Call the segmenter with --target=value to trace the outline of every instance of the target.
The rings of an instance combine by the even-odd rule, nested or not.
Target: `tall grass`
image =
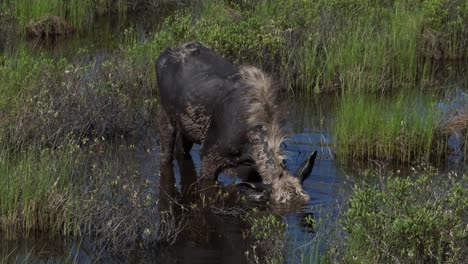
[[[13,16],[17,18],[23,34],[27,24],[33,20],[41,17],[51,15],[63,17],[69,23],[76,28],[81,29],[87,26],[92,26],[92,23],[97,16],[104,15],[111,15],[125,18],[127,13],[133,11],[138,10],[149,9],[155,11],[165,8],[161,7],[165,5],[171,6],[173,4],[171,0],[125,0],[107,1],[85,0],[8,0],[0,2],[0,10],[10,10]]]
[[[396,1],[395,6],[372,8],[349,7],[356,8],[356,15],[347,17],[336,7],[317,7],[319,11],[314,14],[317,22],[307,25],[310,29],[305,30],[305,37],[294,43],[289,42],[293,49],[299,49],[292,64],[286,61],[285,71],[282,75],[288,78],[295,78],[296,82],[289,82],[294,86],[301,87],[308,93],[334,90],[341,88],[345,91],[364,92],[394,89],[412,88],[419,83],[421,78],[429,78],[424,58],[419,55],[420,32],[423,25],[423,12],[419,9],[410,9]],[[291,69],[297,69],[297,74],[291,74]],[[339,18],[332,20],[334,16]]]
[[[91,19],[94,13],[95,5],[96,1],[90,0],[71,0],[67,1],[57,0],[18,0],[11,4],[16,11],[16,16],[19,22],[21,30],[25,28],[25,27],[30,21],[44,16],[51,15],[59,16],[67,20],[72,25],[76,27],[80,27]]]
[[[367,95],[348,95],[343,97],[337,108],[332,130],[336,139],[336,148],[340,157],[390,159],[402,162],[410,162],[422,157],[428,160],[432,155],[439,157],[444,154],[445,138],[437,138],[436,145],[434,145],[440,114],[435,106],[435,99],[431,96],[411,96],[406,92],[393,98],[383,98]]]
[[[64,234],[72,234],[78,228],[72,220],[71,216],[73,212],[70,203],[73,194],[72,190],[73,186],[71,179],[73,175],[73,160],[70,156],[50,151],[43,151],[39,153],[30,153],[12,154],[3,150],[0,155],[0,232],[6,237],[12,238],[31,235],[38,231],[49,231],[51,235]]]
[[[145,45],[155,47],[149,50],[155,52],[147,55],[158,56],[162,46],[167,45],[175,46],[188,41],[197,40],[209,46],[228,59],[236,63],[249,63],[258,65],[274,73],[282,84],[292,92],[305,95],[309,95],[315,92],[327,92],[339,89],[344,91],[361,92],[412,89],[422,89],[433,81],[432,71],[437,65],[426,51],[438,48],[428,45],[423,30],[428,24],[428,20],[432,15],[423,4],[404,1],[394,1],[390,3],[377,3],[373,1],[314,1],[278,0],[272,1],[207,1],[197,2],[169,17],[164,23],[161,31],[155,34],[154,41]],[[448,41],[450,49],[464,49],[455,38]],[[452,30],[456,32],[464,30],[464,25]]]
[[[417,84],[418,78],[422,73],[418,72],[418,66],[425,64],[418,56],[417,43],[422,20],[421,14],[416,11],[410,12],[396,6],[394,10],[388,10],[389,14],[384,16],[385,22],[376,23],[374,18],[350,26],[334,40],[330,44],[330,56],[327,61],[327,67],[331,72],[325,75],[324,83],[332,83],[335,79],[329,79],[337,75],[342,85],[343,91],[354,92],[383,91],[393,88],[397,90],[414,88]],[[334,69],[338,72],[333,73]]]

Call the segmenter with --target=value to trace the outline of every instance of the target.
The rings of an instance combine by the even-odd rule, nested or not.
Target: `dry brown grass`
[[[466,133],[468,130],[468,113],[460,113],[460,114],[452,116],[452,117],[443,122],[442,121],[441,127],[443,131],[447,133],[451,133],[454,131],[461,131]]]

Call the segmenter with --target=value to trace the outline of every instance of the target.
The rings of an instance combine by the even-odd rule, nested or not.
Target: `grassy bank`
[[[467,157],[468,129],[468,95],[464,92],[459,90],[450,93],[446,93],[446,97],[436,96],[429,93],[404,91],[396,95],[388,96],[361,95],[345,94],[338,101],[331,127],[331,132],[335,138],[334,146],[340,159],[350,161],[366,159],[373,159],[405,163],[418,162],[422,161],[440,165],[447,160]],[[463,168],[463,161],[459,160],[460,164]]]

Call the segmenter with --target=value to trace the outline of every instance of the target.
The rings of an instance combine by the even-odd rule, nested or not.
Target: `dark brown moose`
[[[293,177],[287,170],[284,162],[285,158],[280,146],[285,137],[284,126],[287,111],[284,100],[280,99],[278,88],[273,83],[272,78],[254,66],[236,66],[229,63],[213,51],[199,43],[193,42],[178,47],[166,49],[157,60],[156,66],[160,105],[160,111],[158,116],[161,150],[161,164],[172,164],[175,149],[187,158],[191,158],[189,153],[194,143],[201,145],[201,181],[205,184],[213,184],[217,179],[219,173],[223,171],[233,171],[248,182],[257,180],[271,187],[271,199],[280,203],[295,200],[310,200],[309,196],[301,185],[311,172],[317,153],[315,152],[306,159]]]

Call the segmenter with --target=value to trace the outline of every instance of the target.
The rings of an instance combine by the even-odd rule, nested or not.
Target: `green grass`
[[[54,72],[63,65],[64,60],[55,60],[47,58],[43,56],[36,57],[29,54],[23,50],[11,56],[0,54],[0,78],[2,81],[0,84],[0,111],[14,111],[20,102],[17,102],[25,99],[24,97],[38,82],[42,74]]]
[[[385,22],[380,25],[375,25],[374,18],[351,26],[330,44],[330,57],[327,62],[327,68],[333,72],[325,74],[324,83],[332,83],[334,79],[326,79],[337,75],[345,92],[358,92],[379,91],[391,89],[409,89],[417,86],[419,65],[424,65],[424,61],[419,61],[417,48],[418,34],[421,24],[422,16],[416,12],[411,12],[398,8],[394,10],[388,10],[389,14],[385,16]]]
[[[95,8],[95,1],[91,0],[71,0],[65,2],[61,0],[18,0],[11,4],[12,8],[17,11],[15,15],[18,20],[20,28],[24,29],[27,24],[32,20],[45,16],[52,15],[59,16],[63,18],[69,23],[75,27],[80,27],[91,19]]]
[[[125,18],[127,14],[135,9],[148,9],[157,10],[164,9],[164,6],[171,6],[173,3],[169,0],[151,1],[129,0],[106,1],[104,0],[66,0],[8,0],[0,2],[0,13],[5,10],[5,13],[13,15],[18,21],[22,35],[25,33],[25,26],[33,20],[50,15],[59,16],[76,28],[81,29],[91,26],[97,16],[108,15],[117,16],[120,18]]]
[[[188,41],[197,40],[211,47],[233,62],[256,64],[274,73],[281,83],[293,93],[306,96],[318,92],[327,92],[337,90],[360,92],[422,88],[434,82],[433,71],[439,63],[431,58],[447,59],[466,58],[467,35],[468,5],[461,0],[434,0],[417,3],[399,0],[389,2],[379,2],[363,0],[315,1],[283,0],[269,1],[218,1],[196,1],[176,12],[167,19],[156,34],[153,41],[139,48],[136,39],[126,47],[132,57],[138,52],[140,57],[146,56],[145,63],[150,58],[155,59],[166,46],[175,46]],[[97,10],[110,8],[105,2],[88,0],[83,1],[73,0],[65,4],[56,0],[38,0],[32,1],[21,0],[12,4],[22,29],[30,19],[49,14],[60,15],[77,27],[91,22]],[[120,0],[115,7],[124,15],[132,5],[150,5],[143,1]],[[161,0],[160,6],[170,5]]]
[[[48,231],[50,235],[63,235],[76,233],[77,227],[71,217],[73,211],[70,206],[70,201],[73,197],[73,187],[71,179],[73,175],[73,160],[71,156],[66,154],[52,151],[44,151],[37,153],[30,152],[18,154],[10,154],[4,150],[0,154],[0,231],[5,237],[14,238],[31,235],[37,232]]]
[[[392,160],[402,162],[411,162],[424,158],[428,160],[433,156],[439,158],[445,154],[445,138],[437,138],[437,129],[440,115],[435,105],[435,100],[432,96],[414,95],[403,93],[401,95],[391,98],[361,95],[346,95],[338,104],[331,130],[335,138],[335,147],[340,158],[357,159],[369,158],[374,159]]]

